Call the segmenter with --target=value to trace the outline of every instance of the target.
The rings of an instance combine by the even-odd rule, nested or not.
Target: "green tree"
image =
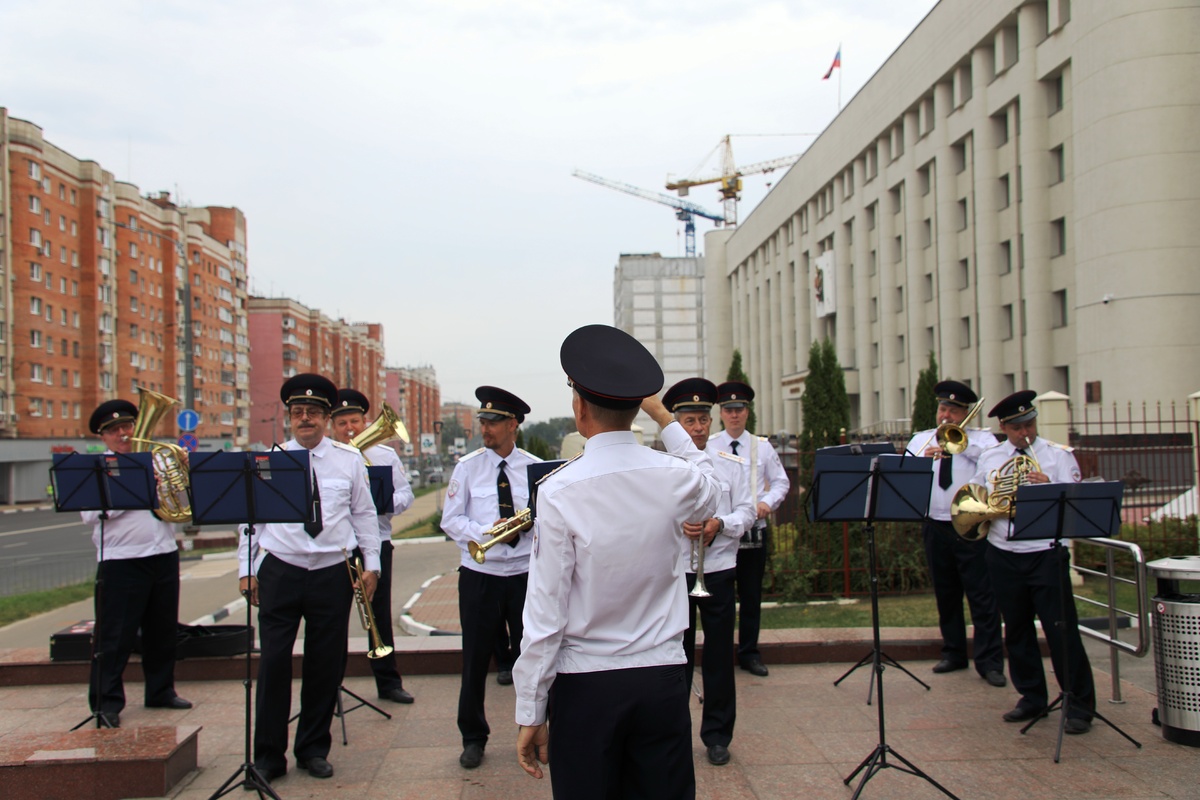
[[[824,374],[829,382],[829,399],[830,419],[839,437],[841,432],[848,429],[850,425],[850,403],[845,384],[845,373],[838,359],[833,341],[827,338],[822,343],[822,358]]]
[[[740,351],[735,349],[732,359],[725,381],[739,381],[753,387],[749,378],[744,371],[742,364],[742,357]],[[746,426],[747,430],[753,433],[757,433],[757,424],[756,415],[752,404],[750,403]]]
[[[844,373],[838,360],[832,341],[827,338],[821,342],[814,341],[810,349],[805,389],[801,398],[803,423],[799,447],[802,453],[804,471],[810,470],[812,462],[812,453],[819,448],[839,444],[841,432],[849,426],[849,400],[845,387]]]
[[[938,368],[934,353],[930,350],[928,366],[920,372],[914,394],[914,401],[911,416],[911,428],[914,433],[920,431],[931,429],[936,426],[936,412],[937,404],[935,392],[935,387],[938,381]]]
[[[574,431],[576,427],[574,417],[556,417],[546,421],[526,423],[522,427],[529,439],[536,437],[544,441],[551,451],[557,453],[561,446],[562,439],[566,434]]]

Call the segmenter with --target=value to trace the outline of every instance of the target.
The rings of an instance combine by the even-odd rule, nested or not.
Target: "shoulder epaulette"
[[[342,450],[350,452],[356,455],[361,455],[361,451],[359,449],[347,444],[342,443],[331,439],[330,441],[332,445]]]
[[[518,451],[536,461],[541,461],[544,460],[528,451],[521,448],[516,448]]]
[[[769,438],[764,436],[759,436],[757,437],[760,442],[769,442]]]
[[[568,459],[562,464],[540,478],[537,482],[539,486],[549,478],[568,466],[583,455],[583,451],[582,451]]]
[[[1049,440],[1042,439],[1046,444],[1050,446],[1069,453],[1073,452],[1074,448],[1070,446],[1065,445]]]
[[[477,456],[484,452],[487,449],[482,447],[470,453],[463,456],[459,458],[459,463],[461,463]]]
[[[744,457],[727,453],[723,451],[718,451],[717,455],[721,458],[730,460],[740,464],[746,464],[747,462]]]

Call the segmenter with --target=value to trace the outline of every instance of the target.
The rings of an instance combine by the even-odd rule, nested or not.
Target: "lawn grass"
[[[89,598],[93,595],[94,585],[92,580],[69,586],[0,598],[0,627]]]

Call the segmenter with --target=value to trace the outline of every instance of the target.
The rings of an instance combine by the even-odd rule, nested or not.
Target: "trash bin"
[[[1154,660],[1158,693],[1158,714],[1164,738],[1169,741],[1200,748],[1200,555],[1159,559],[1146,564],[1147,575],[1156,581],[1156,593],[1152,599]]]

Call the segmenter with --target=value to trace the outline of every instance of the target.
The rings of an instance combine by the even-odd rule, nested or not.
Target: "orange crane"
[[[790,166],[800,159],[800,154],[782,157],[739,167],[735,165],[731,142],[731,135],[726,135],[709,154],[701,164],[707,163],[717,150],[721,150],[722,169],[720,174],[674,180],[668,175],[666,188],[671,191],[676,191],[680,197],[688,196],[690,187],[716,183],[720,183],[719,192],[723,199],[724,215],[724,223],[730,226],[737,225],[737,205],[742,187],[741,178],[746,175],[768,173],[776,169]]]

